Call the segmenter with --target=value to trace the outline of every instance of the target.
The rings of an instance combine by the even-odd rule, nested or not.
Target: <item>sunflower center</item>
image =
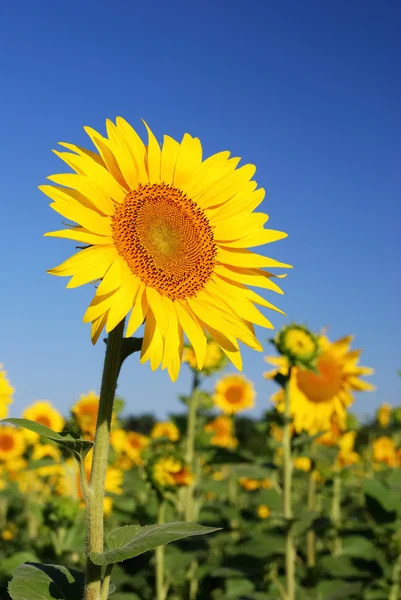
[[[243,398],[243,390],[241,386],[232,386],[227,389],[226,393],[226,397],[227,401],[231,404],[237,404],[241,402]]]
[[[35,420],[36,422],[45,426],[49,427],[51,426],[51,422],[49,418],[45,415],[39,415]]]
[[[317,365],[318,375],[310,371],[302,370],[297,370],[297,385],[311,401],[318,403],[328,401],[334,398],[341,390],[342,378],[342,371],[341,366],[334,357],[328,353],[320,355]]]
[[[144,284],[155,289],[162,295],[168,296],[171,300],[182,299],[193,296],[206,284],[213,272],[216,254],[216,247],[211,227],[202,209],[181,191],[165,183],[147,185],[140,185],[137,190],[129,192],[113,217],[112,222],[113,239],[119,253],[125,260],[134,274],[141,278]]]
[[[7,434],[0,434],[0,450],[7,452],[8,451],[12,450],[14,446],[14,440],[12,436]]]

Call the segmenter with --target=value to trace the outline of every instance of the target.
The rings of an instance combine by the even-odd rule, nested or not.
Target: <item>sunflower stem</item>
[[[102,379],[94,445],[94,451],[90,482],[87,492],[87,557],[85,595],[85,600],[101,600],[101,575],[101,568],[93,563],[90,558],[90,552],[103,552],[103,538],[104,516],[103,504],[106,473],[108,461],[110,430],[114,399],[121,362],[121,351],[125,319],[109,333],[105,356]]]
[[[335,529],[334,546],[333,554],[336,556],[340,555],[342,553],[342,549],[341,540],[338,534],[341,522],[341,476],[338,470],[334,472],[333,487],[333,491],[331,513],[331,517],[333,525]]]
[[[292,471],[293,467],[292,463],[291,442],[291,424],[290,397],[289,390],[291,375],[291,367],[284,385],[285,399],[285,419],[283,435],[284,473],[284,516],[287,522],[287,529],[285,553],[287,600],[295,600],[295,551],[292,527]]]
[[[192,472],[194,472],[194,456],[195,438],[197,417],[198,405],[198,391],[200,384],[200,379],[199,374],[195,371],[193,378],[191,394],[191,398],[189,404],[189,409],[187,423],[186,450],[185,455],[186,462]],[[185,508],[184,513],[185,517],[185,521],[190,522],[194,520],[194,482],[186,488]]]
[[[155,549],[156,567],[156,600],[165,600],[166,596],[165,576],[164,571],[164,545],[160,545]],[[163,524],[165,521],[166,501],[162,499],[160,502],[158,512],[158,524]]]
[[[308,474],[308,511],[314,512],[316,507],[316,484],[314,476],[314,472],[312,468]],[[309,568],[314,568],[316,564],[315,549],[315,533],[312,529],[307,532],[307,564]]]

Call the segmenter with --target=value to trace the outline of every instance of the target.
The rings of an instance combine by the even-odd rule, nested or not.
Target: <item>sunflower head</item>
[[[229,449],[233,449],[237,447],[238,441],[234,434],[234,425],[232,419],[226,415],[217,417],[207,424],[206,424],[204,429],[206,433],[211,434],[210,443],[213,445]]]
[[[67,143],[60,144],[69,152],[55,152],[74,172],[49,177],[52,183],[39,188],[52,199],[51,208],[73,223],[69,228],[45,234],[82,242],[86,247],[49,272],[54,275],[71,277],[67,287],[76,287],[95,281],[100,282],[83,319],[90,324],[92,341],[96,343],[103,329],[110,332],[129,314],[125,336],[130,337],[144,322],[145,328],[140,363],[149,361],[152,369],[167,368],[171,379],[176,380],[181,365],[185,333],[194,350],[198,369],[203,369],[207,350],[207,336],[211,337],[239,370],[242,365],[239,341],[260,352],[263,348],[255,335],[254,324],[269,328],[274,327],[255,305],[279,310],[247,286],[253,286],[280,292],[271,272],[263,269],[289,266],[250,249],[287,237],[285,233],[264,228],[268,215],[253,212],[263,200],[265,192],[252,180],[255,170],[253,165],[238,166],[239,158],[230,158],[229,152],[221,152],[203,160],[201,141],[186,133],[180,143],[166,135],[161,148],[147,124],[148,140],[146,145],[132,127],[119,116],[115,123],[106,120],[107,137],[88,127],[84,128],[98,152]]]
[[[154,488],[160,492],[163,492],[181,487],[191,486],[194,480],[194,476],[179,453],[171,451],[162,452],[155,453],[147,463],[146,470],[148,477]]]
[[[26,445],[23,431],[20,429],[12,426],[4,425],[0,425],[0,461],[10,461],[21,457],[25,451]]]
[[[48,401],[36,401],[24,410],[23,415],[24,418],[34,421],[51,429],[54,431],[61,432],[65,424],[64,419],[58,410]],[[36,433],[28,430],[24,430],[24,434],[26,439],[29,444],[34,444],[38,441],[40,436]]]
[[[311,470],[312,466],[312,462],[310,458],[305,456],[301,456],[294,459],[294,466],[296,469],[308,472]]]
[[[269,518],[270,514],[270,510],[268,506],[263,504],[259,505],[258,504],[257,511],[258,517],[261,519],[265,519]]]
[[[314,369],[319,350],[318,338],[304,326],[296,324],[291,324],[282,328],[275,338],[273,342],[280,354],[288,359],[290,366],[298,366],[299,368]]]
[[[255,402],[255,398],[256,394],[252,382],[248,380],[243,376],[239,374],[235,374],[231,375],[227,375],[219,380],[216,384],[214,396],[214,404],[226,414],[234,414],[253,407]]]
[[[10,384],[7,378],[7,373],[2,367],[4,366],[0,363],[0,419],[6,418],[8,414],[8,405],[13,401],[12,397],[15,390]]]
[[[373,446],[373,459],[374,463],[380,463],[385,464],[389,467],[393,467],[397,466],[397,456],[395,443],[393,439],[387,436],[381,436],[374,441]]]
[[[93,436],[95,432],[99,402],[99,396],[95,391],[91,390],[86,394],[82,394],[78,402],[71,409],[74,416],[82,432]]]
[[[241,477],[239,480],[240,485],[247,491],[255,491],[259,489],[260,485],[259,481],[255,479],[246,477]]]
[[[132,462],[138,466],[141,466],[143,463],[142,455],[144,451],[149,445],[149,438],[139,433],[133,431],[129,431],[126,436],[125,443],[125,447],[124,451],[126,455]]]
[[[390,423],[392,408],[390,404],[386,403],[382,404],[384,405],[381,405],[377,412],[377,420],[381,428],[387,428]]]
[[[169,421],[167,422],[160,422],[156,423],[152,429],[151,434],[151,438],[155,439],[160,438],[167,438],[170,442],[175,442],[179,440],[180,434],[178,427],[173,422]]]
[[[227,358],[222,349],[216,342],[211,339],[208,339],[206,349],[203,365],[201,371],[203,375],[210,376],[223,369],[227,363]],[[184,346],[183,357],[183,361],[187,363],[194,372],[198,371],[197,361],[195,352],[191,345]]]

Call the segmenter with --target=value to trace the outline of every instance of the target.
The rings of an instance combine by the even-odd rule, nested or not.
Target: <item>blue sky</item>
[[[315,330],[328,325],[331,339],[354,332],[355,346],[363,348],[363,364],[375,367],[377,392],[357,396],[354,408],[360,415],[371,413],[382,400],[396,404],[400,399],[400,381],[395,371],[401,367],[400,272],[401,112],[401,4],[395,0],[361,0],[328,2],[288,0],[282,3],[258,0],[246,4],[237,0],[189,3],[181,1],[138,3],[119,0],[58,3],[45,0],[37,4],[25,0],[5,3],[0,21],[0,54],[2,134],[1,169],[2,232],[0,242],[2,281],[0,296],[1,319],[0,356],[17,391],[11,413],[18,417],[23,407],[37,399],[49,399],[65,413],[82,392],[99,388],[103,346],[91,347],[88,327],[81,319],[93,292],[89,286],[66,291],[67,279],[48,276],[46,271],[72,254],[75,243],[41,237],[44,232],[60,228],[60,219],[37,188],[48,175],[62,171],[61,163],[51,152],[59,140],[88,145],[82,126],[89,125],[103,131],[105,120],[121,114],[144,134],[141,118],[146,119],[160,140],[164,132],[180,139],[185,131],[201,138],[205,155],[225,149],[257,166],[256,180],[268,191],[262,208],[269,214],[271,227],[287,231],[290,237],[267,248],[270,256],[295,265],[284,284],[285,296],[269,295],[288,314],[286,319],[273,312],[270,316],[277,327],[290,320],[302,321]],[[187,392],[190,381],[185,365],[176,384],[172,384],[164,371],[153,373],[135,359],[125,365],[118,390],[127,401],[127,412],[156,411],[159,416],[181,409],[176,394]],[[244,350],[244,373],[254,380],[258,394],[256,413],[266,409],[273,386],[263,380],[264,355]],[[263,341],[270,333],[261,331]]]

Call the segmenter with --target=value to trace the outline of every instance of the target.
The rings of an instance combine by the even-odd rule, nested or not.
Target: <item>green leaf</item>
[[[358,582],[346,582],[336,579],[338,580],[321,581],[317,586],[316,591],[318,600],[349,600],[352,598],[361,598],[362,584]]]
[[[253,592],[256,586],[249,579],[241,578],[236,578],[234,579],[227,579],[225,583],[225,590],[226,594],[225,598],[230,599],[234,599],[242,597],[245,595]]]
[[[93,442],[85,440],[77,434],[73,432],[63,432],[59,433],[39,423],[27,419],[17,418],[7,418],[0,421],[0,423],[7,422],[34,432],[47,439],[49,439],[55,442],[60,446],[73,453],[78,455],[85,456],[93,446]]]
[[[107,542],[110,549],[103,553],[91,553],[90,557],[93,563],[100,566],[105,566],[109,564],[114,564],[137,556],[147,551],[168,543],[191,536],[208,534],[218,530],[218,528],[207,527],[194,523],[177,522],[158,525],[153,525],[141,527],[138,525],[133,525],[120,527],[110,532],[107,538]]]
[[[78,571],[70,570],[63,566],[34,563],[25,563],[16,569],[12,580],[9,585],[8,590],[12,600],[76,600],[82,597],[84,584],[84,574]]]
[[[389,488],[385,486],[378,481],[373,479],[367,479],[364,484],[364,491],[365,495],[372,498],[378,502],[382,507],[382,508],[388,512],[396,511],[399,506],[399,495]]]
[[[351,536],[343,538],[343,549],[342,554],[353,557],[362,558],[366,560],[375,560],[378,552],[378,550],[370,540],[365,538],[361,536]]]
[[[13,573],[18,567],[24,563],[38,560],[34,553],[30,551],[22,551],[14,554],[8,557],[3,559],[0,566],[0,572],[8,577],[11,577]]]

